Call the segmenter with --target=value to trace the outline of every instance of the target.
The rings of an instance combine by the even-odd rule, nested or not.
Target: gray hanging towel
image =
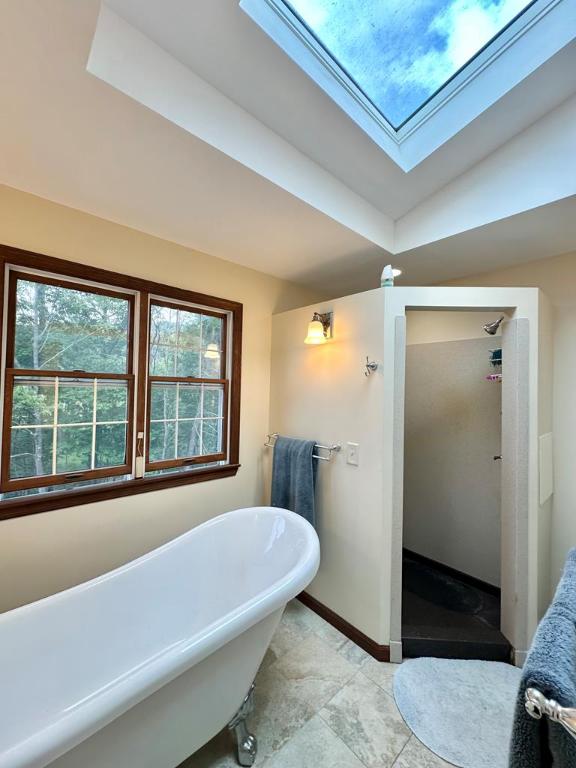
[[[299,514],[315,527],[315,506],[314,497],[315,493],[316,461],[312,458],[316,442],[283,437],[279,436],[274,444],[272,479],[272,506],[291,510]]]
[[[524,704],[526,688],[535,688],[547,698],[554,700],[564,707],[576,707],[576,549],[572,549],[568,556],[564,570],[553,601],[536,632],[523,669],[513,728],[509,764],[510,768],[574,768],[576,764],[576,742],[561,725],[543,716],[541,720],[535,720],[526,712]]]

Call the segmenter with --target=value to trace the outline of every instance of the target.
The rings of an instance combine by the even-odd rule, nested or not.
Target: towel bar
[[[525,695],[525,708],[529,715],[535,719],[540,719],[543,715],[549,717],[552,721],[557,722],[564,727],[567,732],[576,740],[576,709],[562,707],[555,701],[551,699],[547,699],[541,692],[534,688],[527,688]]]
[[[323,450],[330,452],[328,456],[324,456],[316,454],[312,454],[313,458],[324,461],[329,461],[332,457],[333,453],[341,451],[341,444],[334,444],[330,446],[320,444],[316,444],[316,449]],[[272,433],[267,435],[267,437],[264,446],[273,448],[279,435],[278,433]]]

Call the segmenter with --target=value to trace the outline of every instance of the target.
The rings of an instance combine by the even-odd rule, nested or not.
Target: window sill
[[[180,486],[235,476],[241,464],[229,464],[222,466],[215,467],[162,477],[152,477],[128,480],[124,482],[72,491],[68,491],[49,493],[28,498],[17,498],[0,502],[0,520],[18,517],[59,509],[102,501]]]

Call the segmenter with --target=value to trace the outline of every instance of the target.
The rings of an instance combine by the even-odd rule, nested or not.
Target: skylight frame
[[[292,8],[290,0],[279,0],[297,20],[299,24],[320,46],[329,60],[333,62],[334,68],[342,72],[354,87],[355,91],[370,103],[387,124],[398,135],[406,125],[412,121],[419,113],[440,96],[444,98],[448,97],[453,81],[459,78],[466,71],[468,78],[483,64],[484,54],[496,44],[497,40],[506,34],[510,28],[540,0],[532,0],[504,26],[464,64],[456,71],[415,109],[397,125],[386,116],[385,110],[381,110],[355,79],[330,51],[328,47],[323,43],[296,10]],[[509,44],[509,39],[499,41],[498,50]]]
[[[391,124],[348,74],[327,51],[296,13],[282,0],[239,0],[239,5],[383,150],[405,171],[409,171],[478,116],[574,38],[573,18],[570,14],[570,0],[534,0],[397,129]]]

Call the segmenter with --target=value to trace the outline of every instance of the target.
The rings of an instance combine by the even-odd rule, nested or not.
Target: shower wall
[[[494,319],[494,313],[408,312],[407,333],[404,495],[404,547],[494,585],[500,585],[500,463],[492,457],[500,454],[501,436],[501,384],[486,381],[485,376],[494,370],[489,362],[490,350],[500,347],[500,338],[486,336],[482,331],[482,324]]]

